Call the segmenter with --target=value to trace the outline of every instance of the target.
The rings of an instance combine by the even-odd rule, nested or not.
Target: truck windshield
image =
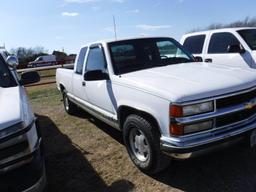
[[[17,85],[13,78],[13,77],[8,67],[4,61],[4,60],[0,55],[0,87],[4,88],[16,86]]]
[[[193,56],[190,53],[186,52],[178,42],[171,38],[145,38],[143,39],[127,40],[109,43],[108,45],[115,73],[117,75],[145,69],[150,68],[163,66],[182,63],[190,62],[194,62]]]
[[[245,40],[248,45],[252,50],[256,50],[256,29],[246,29],[244,30],[239,30],[238,32],[243,39]]]

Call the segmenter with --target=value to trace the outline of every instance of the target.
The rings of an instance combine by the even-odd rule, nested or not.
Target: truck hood
[[[174,102],[183,102],[196,100],[239,91],[245,89],[251,88],[256,85],[256,71],[252,69],[244,69],[212,64],[202,63],[185,63],[183,64],[169,65],[169,66],[153,68],[134,72],[122,75],[118,82],[127,86],[136,88]]]
[[[0,107],[1,105],[0,114],[0,130],[2,130],[8,127],[16,124],[20,122],[24,122],[25,124],[29,124],[33,119],[34,117],[24,89],[25,88],[21,87],[17,86],[18,87],[4,88],[0,88]]]

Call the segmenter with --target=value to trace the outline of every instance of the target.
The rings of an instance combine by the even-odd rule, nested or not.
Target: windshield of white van
[[[239,30],[238,32],[241,36],[246,42],[248,45],[252,50],[256,50],[256,29],[246,29],[244,30]]]
[[[131,72],[150,68],[157,67],[165,66],[175,64],[191,62],[194,62],[193,56],[189,53],[185,51],[181,45],[178,42],[171,38],[143,38],[141,39],[126,40],[109,43],[108,45],[111,56],[112,61],[114,70],[117,75]]]
[[[6,88],[9,87],[17,86],[17,85],[7,65],[4,61],[4,60],[0,55],[0,87]]]

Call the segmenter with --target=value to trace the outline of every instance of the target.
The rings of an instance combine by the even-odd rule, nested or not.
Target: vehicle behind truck
[[[249,68],[256,69],[256,28],[252,27],[248,27],[246,28],[229,28],[213,30],[199,32],[193,33],[189,33],[185,35],[181,38],[181,44],[196,57],[200,60],[206,62],[215,64],[228,65],[232,67]]]
[[[7,55],[5,51],[0,51],[0,130],[0,191],[2,192],[8,191],[41,192],[44,190],[46,182],[45,169],[42,146],[42,141],[38,121],[33,113],[25,90],[24,85],[37,82],[40,78],[38,74],[34,72],[23,73],[19,79],[16,70],[18,63],[17,57]]]
[[[37,57],[34,61],[28,63],[27,67],[34,67],[32,68],[39,67],[48,66],[55,65],[56,63],[56,56],[54,55],[43,55],[45,56],[41,56]]]
[[[187,159],[216,149],[235,144],[241,145],[245,141],[253,148],[256,144],[256,71],[248,69],[243,70],[225,65],[219,65],[196,62],[193,56],[188,52],[174,39],[166,37],[154,37],[152,38],[138,38],[113,41],[101,41],[89,44],[82,47],[76,60],[74,70],[64,69],[57,69],[56,76],[57,86],[63,96],[64,109],[70,114],[77,114],[82,109],[122,132],[124,143],[131,159],[136,166],[144,172],[151,174],[157,173],[167,167],[172,159]]]

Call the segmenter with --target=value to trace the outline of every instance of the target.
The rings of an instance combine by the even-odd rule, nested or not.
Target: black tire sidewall
[[[151,173],[154,168],[156,167],[157,155],[158,155],[157,150],[160,150],[160,146],[159,148],[156,144],[160,142],[156,139],[157,137],[158,136],[154,137],[153,136],[152,130],[153,128],[149,121],[146,120],[136,115],[130,115],[126,120],[124,124],[123,133],[123,137],[126,148],[131,159],[136,166],[142,171],[147,173]],[[144,162],[140,161],[134,154],[131,148],[129,139],[130,131],[134,128],[136,128],[140,130],[144,134],[147,139],[148,143],[150,147],[150,156],[148,160]]]

